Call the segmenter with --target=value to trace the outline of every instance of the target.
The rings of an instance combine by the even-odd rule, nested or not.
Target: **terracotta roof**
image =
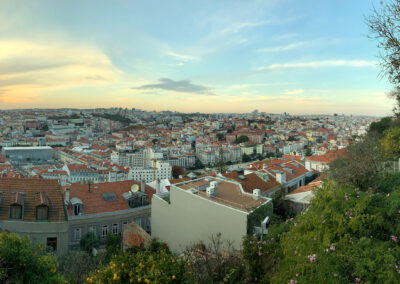
[[[18,204],[23,205],[23,221],[36,222],[36,207],[38,199],[43,198],[43,204],[49,206],[49,210],[48,214],[50,222],[54,222],[65,221],[66,219],[60,187],[57,180],[48,180],[32,178],[0,178],[0,190],[2,193],[2,200],[0,204],[0,220],[9,220],[9,210],[11,204]]]
[[[188,181],[192,179],[188,177],[182,177],[184,178],[173,179],[169,181],[171,183],[169,184],[174,184],[179,183],[184,181]]]
[[[306,160],[323,163],[328,163],[333,161],[344,156],[345,156],[347,150],[345,149],[347,148],[344,148],[337,151],[332,151],[327,153],[323,155],[317,156],[312,156],[306,157]]]
[[[83,215],[103,213],[129,209],[128,204],[122,195],[124,193],[130,191],[132,185],[136,184],[140,187],[141,183],[137,181],[129,180],[128,181],[110,182],[104,183],[90,184],[90,193],[89,190],[89,185],[85,184],[75,183],[70,186],[64,186],[64,192],[67,187],[70,187],[70,199],[75,197],[81,199],[83,206]],[[148,202],[151,203],[152,196],[155,192],[155,190],[146,185],[145,190]],[[116,200],[105,201],[103,197],[103,193],[115,193],[116,197]],[[73,216],[72,206],[68,205],[68,215]]]
[[[315,181],[303,186],[302,186],[289,193],[290,194],[294,194],[304,192],[311,191],[315,189],[316,188],[320,187],[323,183],[322,181]]]

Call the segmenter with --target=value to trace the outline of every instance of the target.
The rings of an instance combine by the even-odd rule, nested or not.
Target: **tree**
[[[201,161],[201,160],[196,157],[194,167],[196,169],[204,169],[205,166],[204,165]]]
[[[362,188],[366,188],[374,185],[374,182],[382,172],[382,167],[383,153],[379,141],[376,136],[371,135],[367,135],[358,142],[350,144],[347,148],[347,152],[345,156],[337,159],[329,164],[329,175],[337,182],[343,184],[350,184]]]
[[[80,249],[91,255],[93,251],[94,248],[98,248],[100,244],[100,242],[96,236],[93,232],[89,232],[83,236],[80,241]]]
[[[400,113],[400,28],[399,30],[400,22],[400,0],[391,0],[386,2],[382,1],[381,0],[379,8],[374,8],[371,15],[366,19],[370,32],[370,37],[377,40],[377,45],[380,50],[380,63],[382,70],[382,75],[386,76],[393,85],[394,89],[389,95],[396,100],[396,104],[393,110],[396,116],[399,117]]]
[[[397,128],[392,128],[385,131],[383,137],[380,141],[383,148],[384,154],[385,159],[398,159],[400,156],[400,128],[395,127]]]
[[[106,259],[110,259],[113,255],[117,255],[121,250],[121,238],[119,235],[115,235],[110,233],[108,233],[106,237]]]
[[[390,117],[384,117],[379,121],[376,122],[372,122],[369,127],[368,133],[370,134],[374,133],[374,135],[381,136],[383,136],[383,132],[390,128],[392,125],[392,118]]]
[[[155,144],[158,142],[158,139],[154,138],[153,140],[152,138],[152,143]]]
[[[223,151],[221,148],[218,153],[218,157],[216,162],[215,165],[215,166],[220,173],[225,173],[227,169],[226,164],[223,153]]]
[[[101,268],[86,279],[86,283],[155,283],[187,283],[185,270],[186,262],[174,254],[170,253],[168,249],[162,248],[155,252],[148,250],[139,251],[134,254],[130,252],[122,252],[117,255],[113,256],[108,266]]]
[[[220,133],[217,133],[216,136],[219,142],[220,141],[224,141],[225,139],[225,138],[224,134]]]
[[[0,233],[0,283],[65,283],[65,281],[61,275],[57,271],[57,261],[55,255],[47,253],[43,245],[32,245],[27,237],[21,237],[13,233]]]
[[[249,138],[247,136],[243,135],[242,135],[236,139],[235,143],[238,144],[243,143],[249,141]]]
[[[173,178],[179,178],[179,176],[184,174],[184,169],[182,167],[175,165],[173,166],[172,167],[172,174]]]
[[[306,151],[305,152],[305,156],[312,156],[312,151],[307,145],[305,149]]]
[[[288,139],[288,141],[297,141],[297,139],[293,136],[289,136]]]
[[[246,163],[244,162],[250,162],[251,160],[251,159],[248,155],[244,153],[242,157],[242,162]]]

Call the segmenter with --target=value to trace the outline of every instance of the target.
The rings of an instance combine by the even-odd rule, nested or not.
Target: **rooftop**
[[[229,181],[219,178],[209,176],[207,177],[177,184],[173,185],[181,189],[186,190],[204,188],[203,190],[198,190],[197,194],[203,198],[207,199],[211,201],[243,211],[248,212],[252,210],[256,207],[258,207],[268,201],[264,198],[257,199],[256,201],[251,194],[244,192],[240,184],[236,182]],[[212,197],[207,196],[205,188],[209,185],[211,181],[215,181],[219,182],[216,196]]]

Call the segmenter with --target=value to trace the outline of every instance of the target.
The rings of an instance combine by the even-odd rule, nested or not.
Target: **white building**
[[[151,167],[132,167],[129,172],[128,178],[132,180],[143,181],[147,183],[149,183],[155,180],[171,179],[172,177],[172,167],[169,163],[168,161],[154,160],[153,161],[153,166]]]
[[[171,184],[169,193],[158,193],[153,195],[151,216],[152,230],[152,236],[166,242],[173,251],[180,252],[189,246],[201,241],[208,245],[211,237],[221,233],[222,240],[231,242],[234,248],[239,249],[241,245],[243,236],[257,232],[267,233],[262,228],[262,221],[272,214],[272,199],[260,196],[260,190],[255,189],[252,194],[244,191],[240,183],[221,178],[206,177],[176,184]],[[255,208],[264,208],[264,214],[260,215],[252,214]]]

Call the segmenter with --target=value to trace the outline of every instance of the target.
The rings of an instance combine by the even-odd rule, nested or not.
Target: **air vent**
[[[246,180],[246,176],[242,175],[239,175],[238,178],[240,180]]]

